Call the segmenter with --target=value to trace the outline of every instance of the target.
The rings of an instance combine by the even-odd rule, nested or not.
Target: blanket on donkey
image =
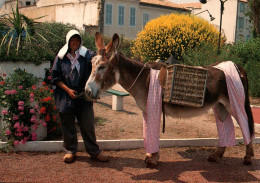
[[[248,125],[248,120],[244,105],[245,103],[245,98],[244,89],[240,78],[235,65],[234,63],[230,61],[226,61],[219,64],[214,67],[217,68],[223,71],[225,75],[226,79],[227,86],[230,104],[231,112],[231,114],[228,114],[225,121],[223,122],[220,121],[216,114],[216,110],[214,108],[213,110],[215,114],[216,121],[219,137],[219,145],[220,147],[231,146],[235,145],[235,134],[234,125],[232,120],[231,115],[235,118],[239,125],[241,129],[243,136],[244,142],[247,146],[254,137],[250,138],[249,126]]]
[[[159,85],[159,80],[158,78],[160,70],[155,70],[151,69],[150,72],[150,80],[148,96],[146,108],[146,113],[143,113],[143,129],[144,145],[144,149],[145,147],[147,153],[154,153],[159,151],[159,144],[160,130],[160,126],[162,107],[162,88],[160,84]]]
[[[229,97],[231,110],[231,114],[228,115],[223,123],[216,115],[216,110],[214,109],[216,121],[219,137],[219,146],[222,147],[231,146],[235,145],[235,136],[234,125],[232,120],[231,115],[236,119],[241,128],[245,144],[249,144],[253,139],[254,137],[250,138],[250,134],[248,125],[248,121],[244,106],[245,98],[243,86],[238,73],[235,66],[233,62],[227,61],[228,62],[223,62],[216,66],[215,67],[223,71],[225,74]],[[162,92],[162,88],[159,82],[159,70],[150,69],[150,80],[148,96],[146,109],[146,113],[143,113],[143,127],[144,147],[147,153],[154,153],[159,151],[160,124],[161,119],[162,105],[162,98],[161,96]]]

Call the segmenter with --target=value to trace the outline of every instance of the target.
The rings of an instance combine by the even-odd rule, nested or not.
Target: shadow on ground
[[[207,182],[259,182],[260,180],[249,172],[253,171],[260,170],[260,159],[254,159],[252,166],[247,166],[243,165],[243,157],[239,158],[233,157],[225,157],[220,161],[216,163],[208,162],[207,159],[210,153],[214,151],[214,149],[206,149],[197,149],[193,150],[189,149],[183,152],[177,152],[182,157],[179,161],[177,160],[169,160],[171,158],[160,161],[158,168],[148,172],[146,171],[142,171],[138,174],[130,172],[123,172],[130,175],[133,181],[155,181],[162,182],[166,181],[183,182],[187,182],[194,181],[194,177],[190,176],[190,174],[190,172],[196,172],[194,173],[198,178],[198,176],[205,180],[201,182],[209,181]],[[81,161],[89,163],[93,167],[107,168],[114,169],[118,171],[124,171],[128,167],[136,169],[144,169],[145,164],[143,159],[125,158],[114,156],[109,164],[95,162],[87,157],[82,156],[78,157],[77,161]],[[180,176],[186,174],[189,175],[185,177],[185,180],[188,176],[190,180],[181,181]]]

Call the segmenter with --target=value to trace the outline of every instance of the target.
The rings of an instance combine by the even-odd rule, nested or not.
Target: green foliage
[[[15,48],[16,52],[17,55],[19,50],[19,49],[24,47],[28,45],[28,43],[31,43],[31,40],[34,39],[32,35],[37,34],[42,38],[40,39],[45,40],[44,37],[37,33],[34,28],[35,23],[34,20],[36,19],[31,19],[20,13],[18,7],[18,0],[17,0],[16,5],[16,10],[14,11],[12,7],[12,15],[6,14],[1,17],[2,18],[0,28],[1,26],[2,31],[0,33],[3,34],[1,41],[0,48],[5,47],[7,47],[6,52],[8,56],[9,53],[11,48]],[[40,16],[39,18],[35,18],[37,19],[41,18]]]
[[[22,85],[23,85],[24,90],[25,89],[30,89],[32,85],[36,85],[39,80],[39,79],[33,76],[33,74],[29,73],[28,74],[25,70],[17,69],[16,69],[14,73],[10,77],[6,79],[8,81],[6,82],[10,84],[10,87],[16,87]]]
[[[244,67],[247,73],[249,82],[249,92],[252,97],[260,97],[260,42],[260,38],[256,38],[246,42],[239,42],[233,45],[227,45],[222,47],[221,54],[217,54],[217,51],[210,45],[206,44],[187,51],[183,54],[183,64],[201,66],[208,65],[215,62],[220,61],[225,61],[230,60]]]
[[[127,57],[130,57],[128,58],[132,57],[131,47],[132,47],[134,42],[124,37],[120,37],[120,44],[118,50],[119,51],[124,55]],[[106,36],[103,37],[105,45],[109,44],[111,40],[111,38]]]
[[[70,24],[54,23],[40,23],[34,26],[35,30],[38,34],[34,34],[33,39],[34,41],[27,44],[27,46],[20,49],[17,56],[15,51],[10,51],[8,55],[4,54],[7,52],[7,47],[2,47],[0,50],[0,61],[17,61],[32,62],[38,65],[45,61],[53,61],[56,55],[61,48],[66,42],[66,36],[69,30],[73,29],[77,29],[76,27]],[[94,51],[96,50],[94,37],[86,34],[81,33],[83,41],[83,45],[89,49]],[[47,41],[42,41],[41,36],[42,35],[45,37]],[[13,50],[15,49],[14,45],[11,45],[10,49]]]
[[[36,28],[36,31],[44,35],[44,36],[48,42],[42,42],[37,35],[35,38],[37,40],[36,43],[41,45],[50,51],[53,56],[53,60],[54,59],[56,54],[66,42],[66,36],[69,30],[73,29],[77,29],[74,25],[68,24],[57,23],[53,23],[43,22],[45,23],[38,24]]]

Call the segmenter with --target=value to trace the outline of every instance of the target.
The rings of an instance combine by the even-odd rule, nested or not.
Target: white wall
[[[198,0],[168,0],[170,1],[177,4],[190,3],[196,3],[200,1]]]
[[[79,28],[83,29],[83,24],[88,25],[98,25],[98,4],[89,2],[90,3],[83,4],[85,3],[75,4],[67,4],[60,6],[56,6],[56,20],[54,21],[58,22],[74,24]]]
[[[236,21],[237,13],[237,0],[229,0],[224,3],[224,12],[222,18],[222,30],[224,30],[224,33],[227,39],[227,43],[233,43],[235,40]],[[207,20],[211,23],[214,24],[219,30],[220,22],[220,8],[221,4],[219,0],[210,0],[212,1],[207,1],[207,3],[206,4],[202,4],[202,6],[201,10],[196,10],[195,14],[205,10],[208,10],[215,19],[216,20],[210,21],[209,13],[205,12],[198,15],[197,16],[201,17]]]
[[[6,0],[0,0],[0,8],[1,8],[5,1]]]

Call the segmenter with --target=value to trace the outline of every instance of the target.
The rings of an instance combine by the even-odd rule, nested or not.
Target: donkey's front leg
[[[154,153],[150,154],[152,153],[147,153],[146,156],[145,161],[147,169],[148,168],[156,168],[158,164],[159,160],[159,152],[155,152],[157,153]]]
[[[252,163],[252,158],[254,155],[253,147],[252,142],[252,140],[246,147],[246,157],[245,155],[243,164],[246,165],[251,165]]]
[[[222,159],[223,155],[225,151],[226,147],[217,147],[216,151],[209,156],[208,161],[212,162],[216,162],[218,158],[219,159]]]

